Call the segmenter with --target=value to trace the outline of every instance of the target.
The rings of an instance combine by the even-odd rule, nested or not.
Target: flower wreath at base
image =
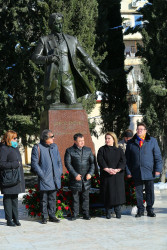
[[[68,171],[61,177],[62,179],[62,185],[61,189],[57,192],[56,207],[56,217],[60,218],[64,218],[64,216],[70,217],[72,214],[72,193],[68,188],[69,173]],[[28,190],[28,194],[24,195],[22,203],[26,205],[25,206],[28,211],[28,215],[32,217],[37,217],[35,216],[41,217],[40,206],[40,192],[37,184],[35,184],[34,187]],[[99,206],[95,206],[100,204],[100,178],[99,174],[96,174],[92,176],[92,187],[90,191],[90,213],[95,216],[95,215],[99,215],[103,214],[103,210],[97,207]],[[125,206],[136,206],[137,202],[136,201],[135,189],[134,185],[134,181],[125,177],[125,186],[126,198],[126,202]],[[144,204],[145,200],[143,200]]]

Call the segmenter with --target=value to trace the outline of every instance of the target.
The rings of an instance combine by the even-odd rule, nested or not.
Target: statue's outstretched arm
[[[94,74],[98,76],[98,78],[102,81],[100,82],[107,83],[109,82],[109,79],[107,75],[102,71],[100,69],[94,62],[92,58],[88,55],[79,43],[78,41],[77,48],[77,54],[78,56],[84,63]]]

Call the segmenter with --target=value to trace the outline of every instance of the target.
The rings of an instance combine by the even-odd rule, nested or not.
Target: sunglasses
[[[53,135],[48,138],[54,138],[54,135]]]

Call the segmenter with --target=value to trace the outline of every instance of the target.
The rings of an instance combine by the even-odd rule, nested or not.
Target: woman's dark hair
[[[46,130],[43,130],[41,136],[41,140],[45,142],[48,138],[49,140],[49,133],[52,133],[52,131],[48,129],[44,129]]]

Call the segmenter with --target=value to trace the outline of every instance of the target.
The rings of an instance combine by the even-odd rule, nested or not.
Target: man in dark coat
[[[160,149],[156,139],[152,137],[147,133],[146,125],[143,123],[138,123],[137,128],[137,132],[132,139],[128,141],[126,150],[127,168],[127,178],[133,178],[135,183],[137,204],[138,210],[136,217],[144,216],[143,193],[143,185],[145,185],[146,199],[147,206],[146,207],[147,212],[147,216],[151,217],[155,217],[157,215],[153,212],[154,196],[154,177],[159,175],[162,170],[162,161]]]
[[[66,150],[65,155],[65,165],[69,172],[69,187],[72,191],[73,199],[73,213],[72,220],[76,220],[77,217],[79,213],[79,195],[81,192],[82,196],[82,202],[83,218],[87,220],[91,220],[89,213],[89,190],[91,186],[91,178],[93,174],[95,169],[94,162],[94,157],[90,148],[85,146],[84,145],[84,138],[82,134],[79,133],[74,135],[74,145]]]
[[[61,222],[55,217],[56,209],[56,198],[57,190],[61,188],[62,163],[61,160],[57,145],[53,142],[54,136],[51,130],[46,129],[42,133],[41,138],[41,142],[37,145],[34,146],[32,150],[31,162],[32,170],[37,173],[39,182],[40,196],[40,203],[42,215],[42,224],[46,224],[48,215],[49,213],[49,221],[54,222]]]
[[[77,65],[77,57],[82,60],[85,65],[96,75],[99,77],[102,82],[107,83],[108,79],[105,73],[101,71],[98,67],[88,55],[81,46],[76,38],[72,36],[68,35],[62,33],[63,25],[63,15],[58,13],[54,13],[50,15],[49,22],[49,26],[51,30],[51,34],[47,36],[41,37],[37,45],[34,53],[31,59],[36,63],[45,65],[45,77],[44,81],[45,99],[46,104],[57,104],[61,102],[68,104],[73,104],[77,103],[77,98],[94,91],[93,87],[89,83],[84,80],[79,71]]]

